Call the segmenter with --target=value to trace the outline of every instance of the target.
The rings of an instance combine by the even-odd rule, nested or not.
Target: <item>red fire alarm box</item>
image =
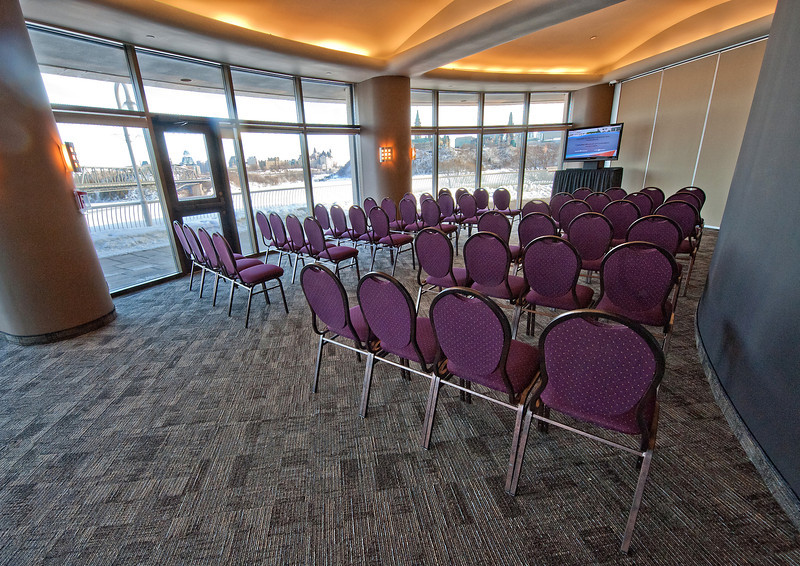
[[[88,199],[88,193],[84,191],[74,190],[74,195],[76,203],[78,209],[81,213],[85,213],[91,206]]]

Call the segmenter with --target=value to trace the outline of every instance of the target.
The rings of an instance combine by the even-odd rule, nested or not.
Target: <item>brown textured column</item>
[[[362,177],[362,198],[372,196],[378,201],[387,196],[398,202],[406,192],[411,191],[411,165],[410,78],[401,76],[384,76],[367,80],[357,85],[357,96],[361,129],[360,142],[361,151],[360,158]],[[379,163],[378,153],[381,146],[393,147],[393,158],[391,162]]]
[[[3,113],[0,119],[0,332],[9,340],[24,344],[54,341],[76,335],[106,324],[115,317],[114,306],[86,225],[74,201],[72,181],[59,148],[61,143],[18,1],[4,0],[0,5],[0,104]]]

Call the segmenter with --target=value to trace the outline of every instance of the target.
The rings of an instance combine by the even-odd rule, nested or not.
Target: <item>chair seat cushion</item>
[[[359,306],[357,305],[350,308],[349,313],[351,323],[357,334],[358,338],[364,345],[367,340],[369,333],[369,327]],[[331,329],[332,332],[356,341],[356,338],[348,327],[346,326],[339,329]]]
[[[460,213],[457,213],[450,215],[443,218],[443,222],[450,223],[459,223],[463,221],[463,215],[459,214]]]
[[[594,424],[603,428],[628,434],[637,435],[641,433],[637,420],[635,407],[620,415],[603,415],[588,411],[582,408],[573,406],[572,399],[557,397],[546,389],[541,396],[545,404],[560,412],[580,420]],[[653,412],[654,400],[644,411],[646,421],[651,421]]]
[[[521,214],[521,209],[497,209],[497,211],[507,216],[516,216],[520,214]]]
[[[448,234],[452,233],[456,231],[458,227],[456,225],[452,224],[446,224],[442,223],[435,227],[437,228],[446,234]]]
[[[578,308],[588,308],[594,294],[594,290],[590,287],[582,285],[576,285],[576,295],[579,303],[576,306],[571,292],[555,297],[542,295],[533,290],[527,293],[525,300],[529,305],[546,307],[567,310],[572,310]]]
[[[470,224],[477,224],[478,222],[478,216],[474,216],[469,218],[464,218],[461,223]]]
[[[234,260],[236,261],[237,270],[242,271],[242,270],[264,263],[260,260],[255,258],[243,258]]]
[[[599,271],[602,263],[602,258],[591,260],[582,260],[582,269],[590,271]]]
[[[521,252],[521,248],[519,245],[509,244],[509,249],[511,256],[512,260],[516,261],[519,257]]]
[[[413,237],[408,234],[391,234],[384,237],[379,240],[379,244],[390,246],[400,246],[408,244],[413,242]]]
[[[335,247],[330,247],[320,254],[320,257],[336,262],[342,261],[354,257],[358,256],[358,249],[348,246],[333,246]]]
[[[282,276],[284,272],[283,268],[272,264],[265,264],[258,262],[261,264],[244,269],[239,272],[240,277],[243,282],[249,285],[259,284],[266,281],[277,278]]]
[[[422,354],[425,363],[429,364],[434,362],[438,349],[438,344],[435,337],[430,319],[423,317],[417,317],[416,330],[416,341]],[[402,358],[417,362],[421,362],[412,344],[410,343],[404,347],[395,351],[386,350]]]
[[[398,230],[403,230],[405,226],[404,222],[401,220],[394,220],[389,223],[390,229],[395,231]]]
[[[404,225],[403,230],[406,231],[410,231],[414,232],[419,231],[425,228],[425,224],[421,221],[416,221],[416,222]]]
[[[510,297],[505,285],[489,286],[474,282],[470,287],[485,294],[491,297],[510,300],[514,300],[522,296],[527,289],[527,285],[523,277],[508,275],[508,282],[511,293]]]
[[[599,310],[624,316],[642,324],[650,326],[665,326],[668,322],[672,313],[672,305],[670,301],[666,301],[665,306],[665,315],[662,311],[661,305],[642,311],[637,311],[622,308],[609,300],[607,295],[604,295],[595,307]]]
[[[425,284],[446,288],[454,286],[452,279],[448,276],[442,277],[434,277],[428,276],[425,280]],[[455,279],[455,286],[468,286],[471,282],[467,276],[465,268],[453,268],[452,273]]]
[[[511,340],[506,365],[506,371],[515,394],[522,392],[533,380],[539,370],[539,353],[536,348],[528,344],[515,340]],[[463,368],[456,366],[448,360],[447,367],[454,375],[485,386],[493,390],[507,392],[500,368],[488,375],[476,375],[472,369],[467,367]]]
[[[690,240],[689,238],[685,238],[680,245],[677,253],[686,254],[692,254],[696,247],[694,244],[694,240]]]
[[[373,232],[371,231],[370,231],[368,232],[360,235],[358,238],[359,241],[363,241],[372,242],[375,240],[375,236]]]

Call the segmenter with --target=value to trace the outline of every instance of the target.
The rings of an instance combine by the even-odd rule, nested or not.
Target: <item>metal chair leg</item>
[[[373,372],[375,353],[369,353],[366,365],[365,374],[362,390],[362,394],[359,412],[359,414],[362,418],[366,417],[368,405],[370,390],[372,375]]]
[[[253,292],[253,288],[252,287],[248,287],[248,298],[246,312],[245,328],[248,328],[249,321],[249,317],[251,306],[252,296]]]
[[[436,409],[438,401],[438,397],[440,380],[439,376],[435,375],[431,381],[423,428],[422,443],[422,447],[427,450],[429,446],[430,439],[432,434],[432,428]]]
[[[233,298],[236,285],[234,281],[231,281],[231,287],[229,300],[228,317],[232,316],[231,315]]]
[[[620,550],[623,553],[627,554],[630,544],[638,512],[640,507],[644,489],[649,470],[652,457],[652,448],[645,452],[640,471],[636,489],[634,496]]]
[[[516,494],[521,467],[525,452],[531,419],[531,414],[526,405],[521,405],[517,411],[514,433],[512,440],[511,453],[505,488],[506,493],[513,496]]]
[[[317,352],[317,357],[314,376],[312,384],[312,392],[317,393],[319,375],[320,371],[321,361],[324,343],[324,337],[320,334],[318,347]]]

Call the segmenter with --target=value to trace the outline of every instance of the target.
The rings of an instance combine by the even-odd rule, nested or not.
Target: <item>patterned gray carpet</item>
[[[452,390],[443,389],[430,451],[418,447],[428,383],[418,376],[409,382],[387,366],[377,367],[367,420],[356,415],[364,366],[351,353],[332,348],[325,356],[318,394],[310,392],[316,344],[300,287],[284,275],[291,314],[256,297],[249,330],[244,328],[244,293],[238,293],[231,319],[222,305],[188,291],[186,278],[115,300],[119,318],[105,328],[73,340],[45,346],[19,347],[0,341],[3,362],[0,389],[0,564],[559,564],[800,564],[798,535],[754,471],[715,404],[697,358],[692,321],[716,235],[708,229],[689,293],[678,305],[677,327],[661,392],[662,407],[658,445],[629,557],[619,555],[618,548],[636,480],[633,458],[559,430],[544,435],[532,429],[516,498],[502,492],[513,423],[512,412],[478,401],[463,405]],[[397,272],[410,289],[415,289],[407,255]],[[354,292],[356,274],[344,272],[345,286]]]

